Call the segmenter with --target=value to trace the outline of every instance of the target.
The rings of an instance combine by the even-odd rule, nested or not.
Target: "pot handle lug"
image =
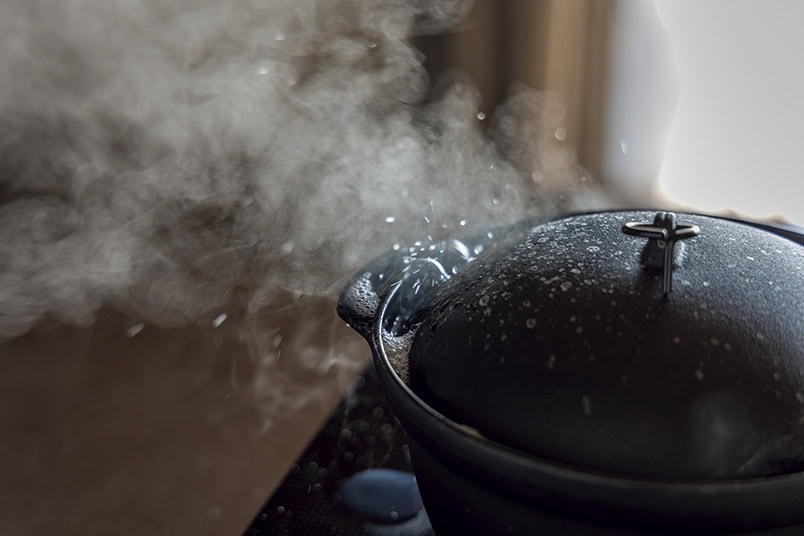
[[[376,314],[380,305],[395,284],[402,278],[403,256],[400,252],[390,251],[374,259],[349,281],[340,294],[337,306],[337,314],[371,344]]]

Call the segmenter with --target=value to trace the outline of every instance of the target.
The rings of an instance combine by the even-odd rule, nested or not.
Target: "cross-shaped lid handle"
[[[676,214],[670,212],[659,212],[655,215],[653,223],[644,223],[630,222],[623,224],[622,231],[627,234],[648,238],[648,243],[642,253],[642,263],[648,267],[659,268],[663,271],[662,284],[663,295],[667,296],[672,290],[673,256],[673,251],[676,241],[692,238],[700,234],[700,227],[696,225],[678,225]]]

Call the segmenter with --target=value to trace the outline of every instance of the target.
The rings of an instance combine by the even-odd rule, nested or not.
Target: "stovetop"
[[[421,510],[407,519],[373,521],[347,504],[354,501],[344,500],[344,487],[358,475],[397,475],[403,478],[413,474],[405,432],[394,416],[380,388],[372,366],[356,379],[352,388],[308,448],[290,469],[281,485],[254,519],[244,536],[433,536],[425,512]],[[389,469],[393,471],[375,471],[379,469]]]

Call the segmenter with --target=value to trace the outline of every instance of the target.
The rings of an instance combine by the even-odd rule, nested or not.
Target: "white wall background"
[[[676,112],[671,121],[660,176],[660,187],[671,199],[708,211],[732,209],[755,218],[780,214],[797,224],[804,224],[804,2],[796,0],[657,0],[660,17],[670,34],[670,42],[680,83]]]

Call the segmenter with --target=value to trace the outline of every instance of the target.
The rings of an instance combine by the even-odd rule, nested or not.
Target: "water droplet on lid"
[[[284,514],[286,510],[284,506],[280,506],[276,508],[276,513],[280,515]]]
[[[500,201],[498,198],[492,198],[492,204],[495,205],[499,205]]]
[[[465,220],[460,220],[459,225],[462,226],[466,226],[467,224],[467,220],[463,219]]]
[[[273,38],[277,41],[284,41],[286,38],[285,34],[281,33],[279,33]]]
[[[585,415],[590,415],[591,413],[591,400],[589,396],[583,396],[581,400],[583,411]]]
[[[527,328],[532,329],[536,326],[537,322],[535,318],[529,318],[526,320],[526,324]]]
[[[559,128],[555,130],[554,135],[555,139],[559,141],[563,141],[567,138],[567,134],[566,130],[562,128]]]
[[[699,381],[703,379],[704,378],[704,374],[703,370],[699,369],[696,369],[695,372],[695,376]]]
[[[270,72],[268,68],[266,67],[259,67],[256,71],[257,74],[260,75],[265,75],[269,73]]]
[[[628,144],[625,140],[621,140],[620,145],[620,149],[622,154],[624,155],[628,154],[629,148]]]
[[[573,287],[572,283],[568,281],[564,281],[566,282],[561,283],[560,287],[562,291],[566,292],[567,291]]]
[[[481,121],[485,120],[486,118],[486,114],[483,112],[478,112],[477,115],[477,119]]]
[[[587,247],[587,251],[592,253],[600,251],[600,247],[592,245]]]
[[[388,223],[394,223],[395,221],[395,217],[391,216],[389,216],[385,218],[385,222]]]
[[[704,287],[708,287],[712,284],[708,281],[704,281],[703,284]]]

